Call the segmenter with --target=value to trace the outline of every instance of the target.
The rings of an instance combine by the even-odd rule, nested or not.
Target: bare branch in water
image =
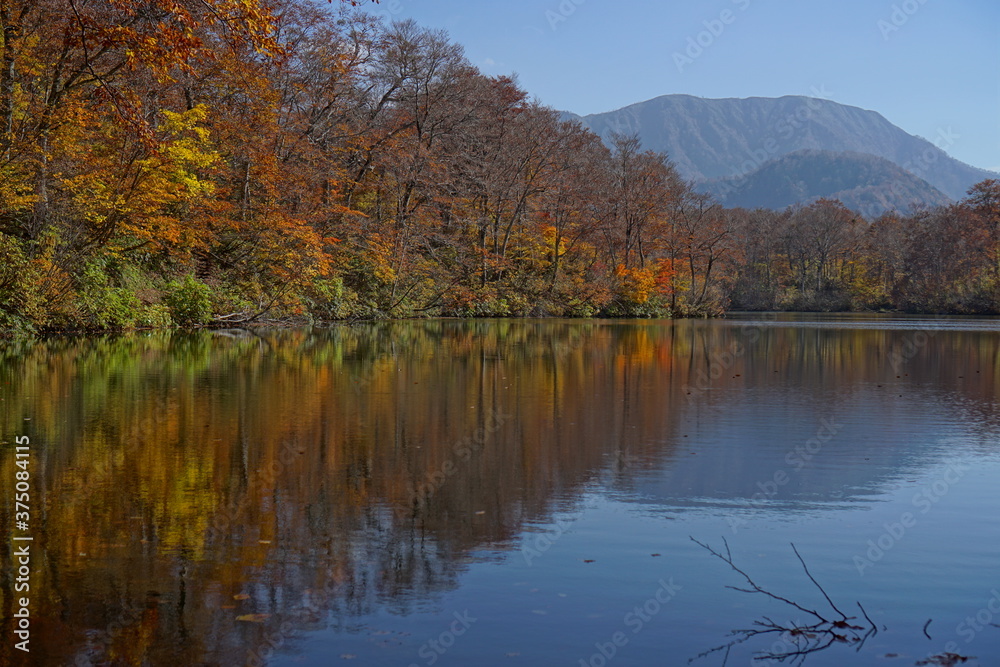
[[[791,546],[807,577],[819,590],[829,605],[840,618],[834,621],[818,612],[763,588],[754,581],[749,574],[735,564],[728,543],[724,537],[725,554],[691,537],[691,540],[728,565],[745,579],[749,587],[725,586],[741,592],[761,594],[814,617],[817,621],[809,625],[800,622],[778,623],[766,615],[752,622],[752,628],[731,630],[729,642],[703,652],[688,660],[688,664],[725,650],[722,667],[726,666],[732,648],[754,638],[766,635],[778,635],[780,639],[772,644],[769,650],[756,653],[753,659],[801,665],[808,655],[824,650],[838,643],[852,646],[859,652],[869,638],[878,634],[878,627],[858,600],[856,604],[869,627],[850,624],[857,617],[845,615],[810,572],[804,560],[792,542]],[[915,663],[923,666],[954,667],[975,657],[946,652]],[[923,628],[923,634],[931,640],[928,629],[933,619],[928,619]]]
[[[823,588],[811,574],[808,569],[805,562],[795,547],[794,543],[790,543],[793,551],[801,564],[807,576],[815,585],[820,591],[830,605],[842,618],[842,620],[847,621],[848,617],[837,607]]]
[[[708,551],[713,555],[729,565],[732,569],[744,577],[744,578],[752,588],[752,590],[729,586],[726,587],[743,592],[754,593],[752,592],[760,593],[791,606],[803,612],[811,615],[825,623],[826,619],[816,611],[802,606],[788,599],[773,593],[762,588],[753,581],[747,573],[734,564],[728,544],[724,537],[722,538],[726,548],[726,555],[723,555],[708,545],[703,543],[690,536],[691,540]]]
[[[811,624],[793,623],[778,623],[766,615],[755,621],[752,628],[732,630],[731,634],[732,640],[727,643],[706,651],[691,659],[689,663],[717,652],[726,651],[723,665],[725,665],[732,647],[762,635],[777,634],[786,648],[772,646],[771,650],[755,655],[754,660],[788,661],[791,665],[802,664],[808,655],[824,650],[837,643],[852,645],[859,651],[869,637],[874,636],[879,630],[858,601],[857,605],[870,626],[864,633],[865,627],[851,624],[856,617],[846,615],[835,603],[811,573],[795,545],[791,545],[807,577],[819,590],[839,619],[828,618],[818,611],[804,606],[790,599],[774,593],[757,584],[748,573],[735,564],[728,543],[724,537],[725,554],[691,536],[691,540],[725,563],[744,578],[749,587],[745,588],[733,586],[726,587],[742,592],[761,594],[814,617],[817,621]]]

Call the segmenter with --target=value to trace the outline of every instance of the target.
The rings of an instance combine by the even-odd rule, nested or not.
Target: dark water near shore
[[[720,321],[442,320],[382,323],[321,329],[172,333],[66,339],[0,348],[0,526],[3,530],[0,665],[592,665],[766,665],[796,649],[809,665],[912,665],[944,651],[974,657],[963,665],[1000,665],[1000,321],[992,319],[747,314]],[[14,649],[13,618],[20,596],[13,559],[24,535],[31,535],[30,655]],[[15,437],[30,437],[31,517],[27,532],[15,526]],[[841,618],[804,571],[790,542],[851,627],[825,625],[809,633],[770,632],[725,649],[733,629],[799,626]],[[724,552],[760,586],[801,606],[726,587],[747,587],[747,580],[690,538]]]

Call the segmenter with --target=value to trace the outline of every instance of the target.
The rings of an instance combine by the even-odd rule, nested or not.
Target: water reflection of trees
[[[602,470],[660,465],[672,456],[678,425],[689,410],[724,408],[725,395],[771,382],[851,391],[854,386],[900,375],[888,360],[901,343],[900,332],[870,330],[768,329],[699,322],[428,321],[356,325],[337,329],[138,335],[116,338],[62,339],[0,352],[3,433],[28,433],[35,444],[37,593],[33,598],[41,660],[81,656],[81,663],[145,654],[153,663],[234,662],[291,618],[299,629],[328,622],[346,622],[385,604],[402,612],[421,599],[454,586],[468,559],[486,547],[507,548],[526,520],[546,515],[559,499],[572,498]],[[945,332],[934,337],[903,371],[914,383],[954,397],[987,429],[996,427],[997,348],[993,334]],[[6,577],[2,585],[4,616],[12,610],[12,582]],[[0,474],[11,479],[13,459],[4,452]],[[236,621],[243,614],[271,614],[263,623]],[[12,509],[4,505],[0,525],[9,531]],[[958,379],[957,366],[979,371]],[[707,376],[713,392],[697,393]]]

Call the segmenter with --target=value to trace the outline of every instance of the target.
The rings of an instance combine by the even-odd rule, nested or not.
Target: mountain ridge
[[[806,96],[705,98],[684,94],[670,94],[631,104],[616,110],[583,116],[563,111],[563,117],[576,119],[608,142],[613,133],[638,134],[645,148],[666,153],[683,177],[699,185],[712,180],[747,177],[770,161],[800,150],[817,150],[832,153],[862,153],[887,160],[952,199],[961,199],[972,185],[987,178],[1000,178],[996,173],[966,164],[948,155],[941,147],[922,137],[912,135],[893,124],[877,111],[842,104],[826,99]],[[947,147],[957,138],[948,127],[939,131],[938,143]],[[927,191],[923,199],[937,199],[937,193]]]

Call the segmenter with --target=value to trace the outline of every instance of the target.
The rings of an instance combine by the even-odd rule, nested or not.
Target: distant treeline
[[[268,4],[254,0],[13,0],[0,10],[0,329],[7,332],[230,323],[435,315],[693,316],[719,314],[730,308],[861,309],[994,313],[1000,308],[1000,182],[979,183],[962,203],[905,217],[885,216],[871,224],[832,200],[781,213],[724,208],[684,183],[665,155],[643,151],[636,137],[616,136],[610,149],[593,133],[533,100],[511,78],[482,75],[444,33],[405,22],[386,25],[350,7],[292,0]]]

